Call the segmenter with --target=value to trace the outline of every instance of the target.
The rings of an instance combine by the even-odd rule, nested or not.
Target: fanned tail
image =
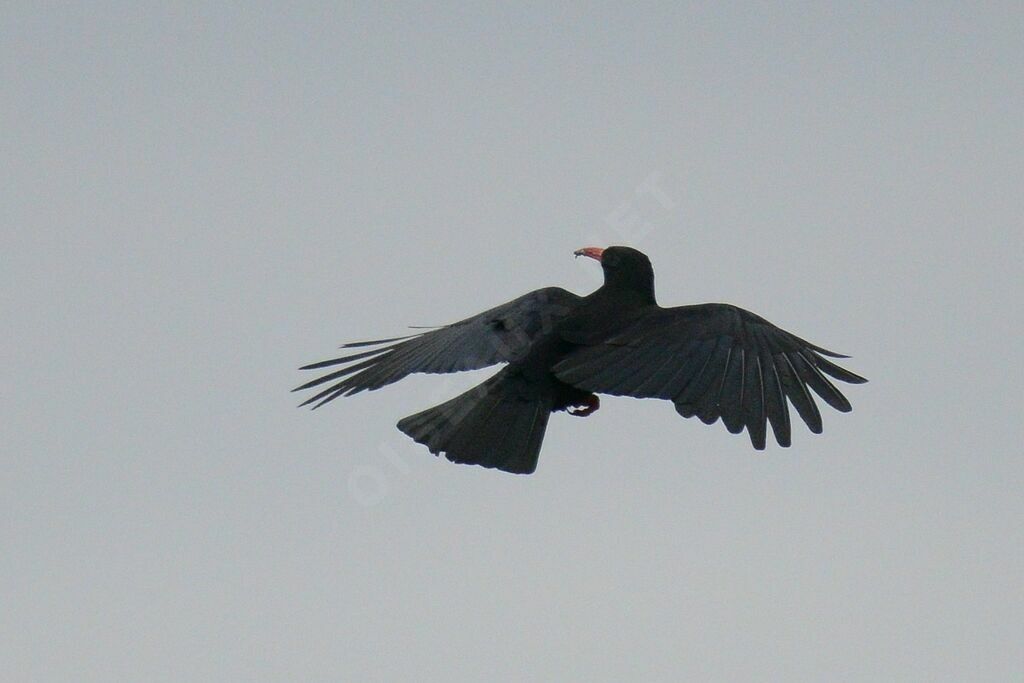
[[[504,370],[491,379],[444,403],[402,419],[397,425],[398,429],[437,454],[443,453],[452,462],[478,465],[519,474],[531,474],[536,468],[540,449],[553,403],[551,395]]]

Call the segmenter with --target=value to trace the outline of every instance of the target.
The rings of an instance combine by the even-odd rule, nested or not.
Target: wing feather
[[[307,365],[301,368],[311,370],[342,365],[346,366],[305,383],[293,390],[299,391],[334,382],[330,386],[300,404],[318,407],[342,395],[349,395],[386,386],[414,373],[445,373],[483,368],[493,364],[513,361],[523,356],[537,338],[552,331],[555,323],[570,313],[581,300],[578,296],[560,288],[551,287],[538,290],[459,322],[411,335],[378,340],[347,343],[341,348],[362,348],[373,346],[379,347]]]
[[[745,387],[742,403],[743,419],[753,446],[756,450],[764,450],[766,440],[766,414],[763,370],[760,360],[760,356],[756,352],[751,354],[746,366]]]
[[[723,422],[730,433],[739,433],[745,428],[741,409],[745,385],[745,355],[743,347],[732,347],[731,352],[731,362],[723,378],[717,401]]]
[[[806,341],[745,310],[722,303],[670,308],[653,307],[621,330],[593,343],[582,344],[553,367],[558,378],[580,389],[600,393],[672,400],[678,413],[685,417],[697,417],[708,425],[721,418],[729,432],[747,431],[754,449],[764,449],[769,424],[779,446],[791,445],[790,402],[812,433],[822,432],[822,417],[811,391],[838,411],[847,412],[852,406],[828,377],[848,383],[861,383],[867,380],[826,359],[847,357]]]

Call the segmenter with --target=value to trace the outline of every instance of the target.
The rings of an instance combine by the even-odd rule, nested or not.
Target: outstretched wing
[[[822,432],[821,416],[809,388],[838,411],[847,412],[852,409],[849,402],[825,375],[851,384],[868,381],[826,359],[847,357],[815,346],[745,310],[727,304],[708,304],[663,309],[655,308],[623,330],[600,342],[576,349],[553,368],[560,380],[587,391],[644,398],[672,399],[678,412],[685,417],[696,416],[708,425],[721,418],[729,431],[736,434],[746,428],[755,449],[765,448],[767,422],[771,423],[778,444],[785,447],[792,442],[787,398],[813,433]]]
[[[326,384],[330,385],[300,405],[314,404],[316,408],[340,396],[376,389],[399,380],[412,373],[445,373],[483,368],[497,363],[515,360],[526,352],[537,337],[551,330],[555,322],[569,313],[579,300],[578,296],[560,288],[552,287],[536,290],[511,301],[464,320],[426,332],[402,337],[345,344],[341,348],[376,347],[372,349],[304,366],[303,371],[342,365],[346,366],[297,387],[294,392]]]

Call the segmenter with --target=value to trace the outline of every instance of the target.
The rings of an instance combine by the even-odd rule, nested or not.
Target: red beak
[[[596,260],[600,262],[602,260],[603,248],[595,247],[587,247],[576,250],[573,255],[578,257],[578,256],[582,255]]]

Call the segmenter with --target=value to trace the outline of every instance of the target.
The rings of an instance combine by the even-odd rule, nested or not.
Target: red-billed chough
[[[652,265],[646,255],[627,246],[589,247],[574,252],[600,261],[605,284],[584,298],[557,287],[539,289],[470,318],[426,332],[395,338],[345,344],[343,348],[374,347],[338,358],[307,365],[304,370],[343,366],[295,389],[328,386],[301,404],[318,407],[340,396],[377,389],[413,373],[446,373],[508,363],[498,374],[453,399],[398,421],[398,428],[435,454],[444,453],[449,460],[524,474],[534,472],[550,413],[562,411],[585,417],[599,408],[598,394],[672,400],[678,414],[712,424],[720,418],[732,434],[746,430],[755,449],[764,449],[769,422],[780,447],[792,443],[788,402],[813,433],[822,432],[822,420],[811,391],[840,412],[849,412],[852,406],[827,377],[854,384],[867,381],[825,358],[847,358],[805,341],[750,312],[729,304],[707,304],[662,308],[655,301]]]

